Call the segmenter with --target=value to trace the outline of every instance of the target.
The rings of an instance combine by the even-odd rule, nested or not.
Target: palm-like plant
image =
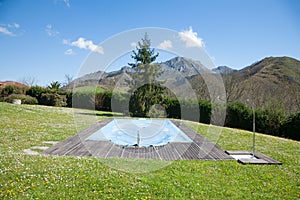
[[[52,90],[57,90],[63,85],[59,82],[57,81],[52,81],[48,87],[46,87]]]

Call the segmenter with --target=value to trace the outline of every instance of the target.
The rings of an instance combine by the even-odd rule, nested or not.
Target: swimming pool
[[[164,145],[171,142],[183,142],[190,143],[193,141],[173,123],[169,120],[151,119],[114,119],[106,125],[88,137],[86,140],[109,141],[119,145],[128,146],[159,146]]]

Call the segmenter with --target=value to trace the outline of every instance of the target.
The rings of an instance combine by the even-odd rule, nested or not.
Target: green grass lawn
[[[299,155],[300,143],[295,141],[257,134],[257,150],[283,163],[283,165],[242,165],[233,160],[229,161],[175,161],[163,168],[147,173],[127,173],[108,166],[105,162],[125,163],[130,161],[119,159],[112,159],[108,160],[82,157],[65,157],[26,155],[22,151],[33,146],[44,145],[42,141],[60,141],[73,135],[88,125],[84,123],[76,128],[73,116],[73,110],[69,108],[61,108],[0,103],[0,199],[7,199],[147,199],[300,199],[300,160]],[[225,150],[250,150],[252,136],[251,132],[225,128],[218,137],[213,136],[214,129],[218,130],[220,128],[186,122],[190,127],[204,136],[214,140]],[[108,117],[110,113],[97,112],[97,119]],[[151,165],[155,162],[146,160],[144,164]]]
[[[74,90],[74,92],[79,93],[90,94],[94,94],[104,92],[105,90],[104,88],[96,86],[83,86],[81,87],[76,87]]]

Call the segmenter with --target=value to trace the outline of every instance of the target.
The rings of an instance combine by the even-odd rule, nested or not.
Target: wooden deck
[[[97,124],[75,135],[53,146],[43,152],[43,154],[47,155],[70,156],[89,156],[99,158],[134,158],[147,159],[170,160],[221,160],[234,159],[227,154],[218,146],[196,133],[179,121],[173,120],[171,121],[184,132],[188,136],[194,141],[191,143],[177,143],[173,142],[162,146],[138,147],[130,146],[121,146],[108,141],[103,141],[87,140],[85,139],[111,121],[113,119],[107,119],[97,123]]]

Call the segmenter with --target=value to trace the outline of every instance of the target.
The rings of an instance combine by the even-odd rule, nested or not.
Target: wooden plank
[[[120,158],[122,153],[123,148],[118,145],[113,144],[108,152],[106,156],[106,158]]]
[[[261,153],[257,152],[255,152],[255,156],[262,159],[267,161],[269,165],[270,164],[276,164],[281,165],[282,163],[276,160]]]
[[[73,148],[79,145],[78,143],[82,143],[82,140],[85,140],[86,138],[97,130],[98,130],[104,125],[105,125],[111,121],[111,119],[107,119],[109,120],[104,120],[82,131],[75,135],[60,142],[44,151],[43,154],[60,155],[70,154],[70,150],[75,149]]]
[[[226,150],[225,153],[227,153],[229,155],[250,155],[252,154],[248,151],[242,150]]]
[[[81,143],[81,141],[77,134],[74,136],[69,138],[57,144],[52,147],[48,148],[47,150],[43,152],[43,154],[60,155],[64,155],[68,152],[73,149]]]
[[[181,159],[181,157],[176,150],[173,145],[169,144],[162,146],[158,148],[156,148],[157,150],[157,152],[162,160],[177,160]]]
[[[101,158],[105,158],[109,150],[113,144],[109,142],[104,141],[100,141],[90,142],[89,140],[90,145],[94,145],[92,146],[90,146],[89,149],[90,150],[93,157]]]
[[[218,146],[201,136],[179,121],[171,120],[176,125],[189,137],[194,141],[191,143],[170,143],[163,146],[137,147],[131,147],[116,145],[109,141],[100,141],[86,140],[86,138],[110,122],[113,119],[107,119],[101,121],[93,126],[55,145],[44,151],[44,154],[57,155],[64,155],[83,156],[87,155],[100,158],[111,158],[115,157],[126,158],[154,159],[171,160],[177,160],[181,159],[188,160],[212,160],[233,159],[228,155]]]
[[[260,159],[254,159],[242,158],[237,160],[239,161],[237,162],[244,164],[269,164],[266,160]]]

